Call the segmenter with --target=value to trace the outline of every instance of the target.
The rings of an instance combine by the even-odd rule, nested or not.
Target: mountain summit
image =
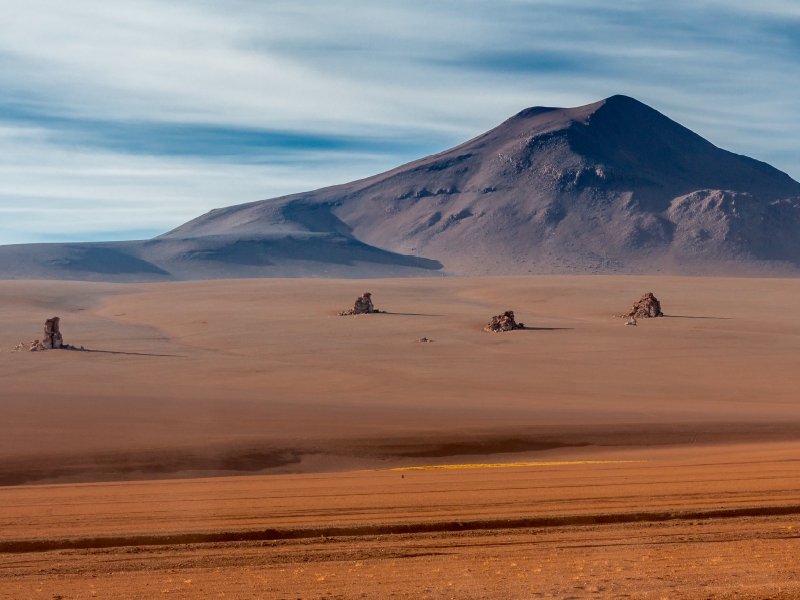
[[[299,255],[304,267],[298,274],[327,274],[313,264],[325,265],[331,243],[345,249],[343,261],[370,276],[446,272],[464,274],[590,273],[797,274],[800,264],[800,184],[768,164],[721,149],[657,111],[630,97],[616,96],[579,108],[529,107],[488,132],[454,148],[363,180],[310,192],[215,210],[150,241],[103,246],[155,266],[167,277],[240,276],[243,263],[249,270],[244,276],[292,275],[290,266]],[[356,248],[361,254],[360,263],[344,256]]]

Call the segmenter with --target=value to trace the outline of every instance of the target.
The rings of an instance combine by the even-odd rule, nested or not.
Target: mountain
[[[617,96],[575,109],[539,107],[524,110],[488,132],[454,148],[367,179],[310,192],[214,210],[149,241],[87,245],[50,244],[0,247],[0,277],[19,277],[44,270],[52,277],[80,278],[140,280],[267,276],[389,276],[450,273],[463,274],[592,273],[774,274],[793,275],[800,273],[800,183],[768,164],[721,149],[657,111],[629,97]]]

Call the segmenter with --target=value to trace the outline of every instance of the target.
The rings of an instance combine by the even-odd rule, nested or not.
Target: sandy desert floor
[[[589,276],[346,281],[334,280],[251,280],[132,285],[55,282],[0,282],[0,485],[0,598],[156,597],[167,593],[183,597],[473,597],[800,598],[797,563],[800,504],[800,312],[795,309],[800,282],[791,280]],[[10,352],[16,344],[39,337],[46,317],[61,316],[65,341],[88,351]],[[626,327],[617,316],[647,290],[658,296],[668,317]],[[528,329],[504,334],[481,331],[490,316],[511,308]],[[337,317],[364,290],[389,314]]]

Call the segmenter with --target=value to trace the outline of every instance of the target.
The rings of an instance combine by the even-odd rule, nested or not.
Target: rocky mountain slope
[[[0,246],[0,277],[19,277],[46,264],[51,272],[70,278],[114,278],[114,264],[127,265],[129,279],[265,276],[388,276],[429,274],[634,273],[746,275],[765,274],[796,275],[800,270],[800,184],[766,163],[725,151],[646,105],[626,96],[615,96],[597,103],[569,109],[539,107],[526,109],[490,131],[455,148],[363,180],[306,193],[214,210],[150,241],[99,245],[71,245],[77,258],[55,257],[66,245]],[[10,257],[17,267],[13,274],[8,268]]]

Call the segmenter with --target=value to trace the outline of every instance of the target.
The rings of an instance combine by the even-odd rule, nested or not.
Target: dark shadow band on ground
[[[0,486],[13,486],[51,481],[74,482],[179,478],[214,475],[218,476],[250,474],[301,462],[301,453],[288,449],[275,449],[231,448],[219,450],[215,453],[194,452],[187,450],[173,450],[134,452],[111,452],[65,458],[58,457],[11,460],[0,463]]]
[[[398,449],[393,456],[411,458],[438,458],[477,455],[479,456],[509,453],[545,451],[561,448],[584,447],[591,446],[589,442],[575,443],[553,441],[549,442],[545,441],[520,439],[502,439],[494,440],[437,444],[420,444],[415,450],[406,450]]]
[[[733,320],[733,317],[726,317],[704,316],[678,315],[669,315],[665,314],[661,317],[672,318],[695,319],[723,320]]]
[[[372,438],[299,440],[291,445],[278,444],[269,440],[252,440],[235,444],[198,444],[192,447],[137,449],[71,455],[44,455],[1,459],[0,464],[0,487],[33,484],[72,483],[236,476],[258,474],[306,473],[352,469],[353,459],[358,460],[361,468],[381,468],[438,465],[445,458],[449,464],[471,463],[491,455],[492,462],[517,461],[520,453],[536,453],[560,449],[623,448],[649,448],[685,445],[701,445],[795,441],[800,439],[800,422],[718,423],[634,423],[622,425],[560,425],[471,435],[455,431],[424,435],[397,435]],[[314,457],[323,458],[324,468],[314,467],[319,461],[303,462]]]
[[[167,354],[145,353],[135,352],[119,351],[105,350],[82,348],[63,348],[63,349],[77,352],[98,353],[119,355],[138,356],[165,357],[181,357],[184,355]]]
[[[404,316],[414,316],[437,317],[444,317],[445,315],[438,314],[416,313],[407,313],[387,311],[383,311],[382,315],[383,314],[395,315]]]
[[[17,540],[0,541],[0,553],[26,553],[62,550],[82,550],[137,546],[166,546],[186,544],[233,543],[323,538],[470,532],[488,530],[537,529],[577,526],[610,525],[633,523],[656,523],[672,521],[710,520],[799,515],[800,505],[785,505],[747,506],[734,508],[652,511],[564,515],[541,517],[504,518],[471,520],[365,524],[349,526],[329,526],[184,533]]]

